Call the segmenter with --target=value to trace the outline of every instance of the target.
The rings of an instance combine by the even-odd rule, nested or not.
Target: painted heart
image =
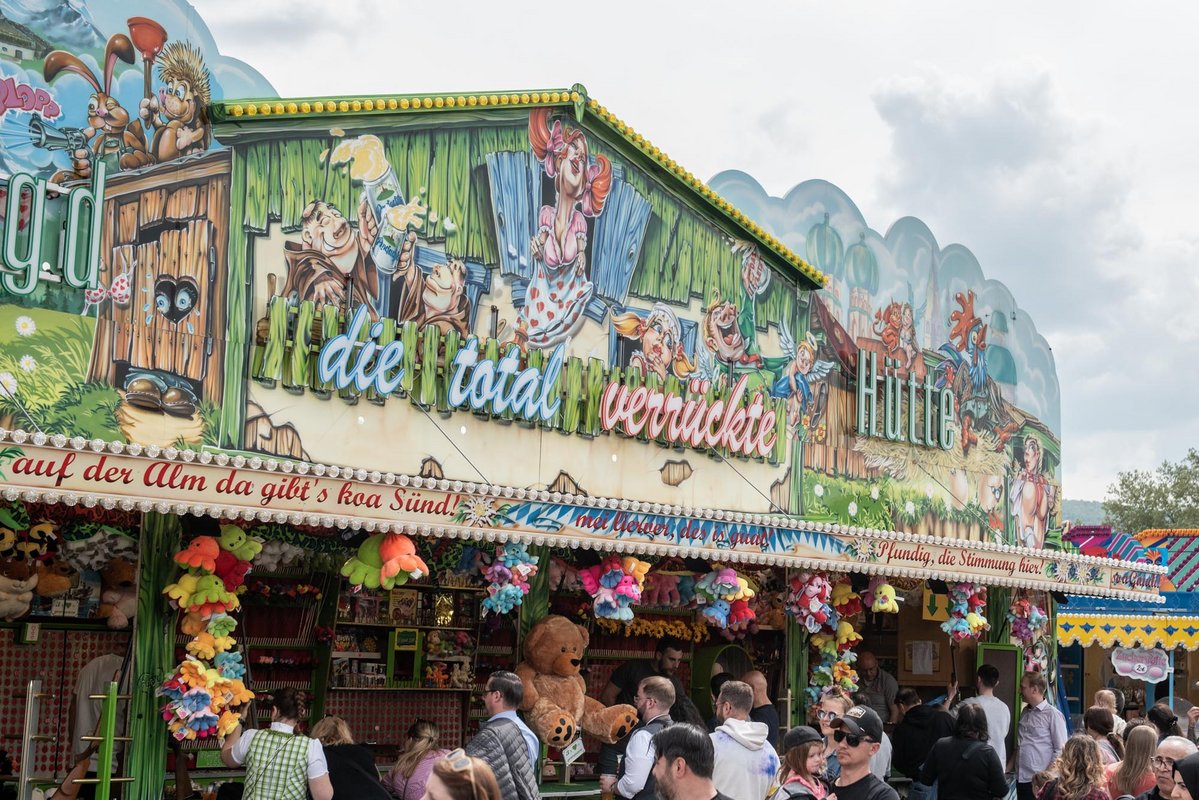
[[[158,278],[155,287],[155,310],[169,321],[175,325],[194,310],[199,299],[199,290],[194,280],[186,276],[177,279],[168,275],[163,275]]]

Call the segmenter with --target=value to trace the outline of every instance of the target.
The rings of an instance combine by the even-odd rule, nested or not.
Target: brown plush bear
[[[589,640],[588,630],[561,616],[551,615],[536,623],[524,641],[525,660],[515,668],[524,688],[523,710],[528,724],[543,742],[554,747],[562,747],[574,740],[582,731],[608,743],[613,743],[624,737],[637,723],[636,709],[628,705],[606,706],[586,694],[586,686],[578,671]]]
[[[120,629],[128,627],[136,612],[137,604],[136,582],[137,570],[135,562],[125,558],[119,557],[111,560],[100,573],[101,587],[100,603],[97,613],[98,617],[107,619],[108,628]]]

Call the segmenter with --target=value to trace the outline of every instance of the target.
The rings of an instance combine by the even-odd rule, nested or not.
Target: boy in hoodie
[[[712,780],[717,790],[733,800],[761,800],[767,795],[780,768],[778,756],[768,740],[768,729],[766,724],[749,720],[754,703],[754,694],[750,686],[740,681],[728,681],[722,686],[717,700],[716,713],[719,724],[715,732],[711,734],[715,755],[715,764]]]

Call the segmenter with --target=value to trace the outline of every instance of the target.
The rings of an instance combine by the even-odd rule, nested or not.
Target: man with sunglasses
[[[518,800],[540,800],[535,766],[539,743],[530,730],[531,741],[526,739],[524,733],[529,730],[516,713],[523,700],[523,683],[515,673],[499,670],[489,676],[483,696],[484,705],[491,717],[465,746],[465,754],[481,759],[491,767],[505,799],[514,798]]]
[[[1183,737],[1172,736],[1166,738],[1159,744],[1155,755],[1150,761],[1156,783],[1154,788],[1138,796],[1137,800],[1169,800],[1174,794],[1174,763],[1197,752],[1196,745]]]
[[[897,792],[870,771],[870,759],[878,750],[883,734],[883,725],[878,713],[868,706],[858,705],[851,708],[842,716],[832,721],[833,739],[841,770],[832,787],[831,795],[835,795],[836,800],[898,800]]]

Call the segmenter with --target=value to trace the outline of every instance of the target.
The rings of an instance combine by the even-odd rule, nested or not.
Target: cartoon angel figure
[[[903,366],[909,367],[915,364],[919,349],[916,339],[914,313],[911,303],[903,303],[893,300],[885,307],[876,312],[873,330],[883,344],[887,355],[903,355]]]
[[[814,385],[825,378],[836,367],[833,361],[817,359],[817,341],[809,331],[803,341],[797,343],[784,322],[780,327],[780,338],[784,354],[791,360],[784,372],[771,387],[771,397],[786,398],[788,402],[788,416],[794,426],[808,411],[815,398]],[[822,408],[813,408],[818,413]]]
[[[1034,549],[1043,547],[1048,526],[1049,516],[1055,504],[1057,487],[1050,483],[1042,470],[1043,452],[1041,443],[1034,435],[1027,435],[1023,441],[1022,467],[1012,482],[1009,494],[1010,511],[1017,521],[1017,532],[1020,545]]]
[[[588,217],[595,218],[601,214],[611,186],[611,164],[605,156],[599,154],[592,163],[586,138],[582,130],[565,127],[559,119],[549,126],[549,109],[536,109],[530,113],[529,138],[534,155],[541,161],[546,175],[553,179],[556,193],[556,204],[541,207],[538,220],[538,231],[530,243],[534,266],[525,301],[517,320],[517,338],[521,343],[541,348],[552,346],[568,337],[579,320],[594,292],[594,286],[587,274]]]
[[[673,309],[661,302],[655,304],[645,318],[631,312],[613,315],[612,324],[619,336],[639,341],[640,349],[631,355],[628,367],[636,367],[645,375],[654,374],[662,381],[671,373],[682,380],[687,377],[697,369],[687,356],[681,342],[681,325]]]

